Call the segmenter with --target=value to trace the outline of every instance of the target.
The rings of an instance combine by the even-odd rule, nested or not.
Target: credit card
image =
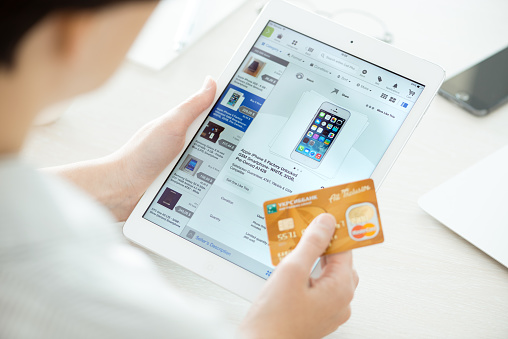
[[[314,218],[322,213],[329,213],[335,216],[337,222],[335,232],[329,245],[323,255],[331,254],[380,243],[384,241],[374,184],[371,178],[355,182],[271,200],[264,203],[264,210],[271,256],[273,265],[276,265],[296,247],[305,230]]]

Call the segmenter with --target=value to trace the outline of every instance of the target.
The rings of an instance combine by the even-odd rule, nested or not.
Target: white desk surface
[[[354,255],[360,281],[352,307],[352,318],[329,338],[508,338],[508,270],[423,212],[417,205],[417,200],[422,194],[508,143],[508,104],[485,118],[474,117],[437,96],[378,193],[386,240],[384,244],[355,251]],[[217,78],[256,16],[256,1],[249,2],[161,72],[156,73],[127,62],[107,85],[95,92],[78,99],[63,117],[51,125],[34,128],[23,155],[38,167],[55,165],[102,156],[118,148],[141,126],[183,100],[199,88],[207,73]],[[453,1],[362,0],[347,4],[330,0],[314,0],[315,7],[331,10],[347,7],[369,11],[383,20],[394,35],[394,45],[442,65],[451,76],[508,44],[507,0]],[[231,323],[239,323],[249,307],[249,303],[170,261],[151,255],[169,281],[183,291],[223,307]],[[364,22],[356,20],[359,26],[373,24],[368,18]]]

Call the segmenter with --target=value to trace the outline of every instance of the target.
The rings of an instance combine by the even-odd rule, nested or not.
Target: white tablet
[[[188,131],[186,147],[149,188],[125,224],[124,233],[131,240],[250,300],[254,298],[274,268],[271,264],[262,204],[266,200],[371,177],[378,188],[429,105],[444,78],[444,70],[436,65],[281,1],[272,1],[266,6],[218,80],[218,90],[215,102]]]

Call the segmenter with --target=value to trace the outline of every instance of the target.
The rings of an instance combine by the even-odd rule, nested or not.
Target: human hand
[[[314,279],[309,277],[315,262],[328,246],[335,229],[336,222],[334,217],[329,214],[322,214],[314,219],[305,232],[295,250],[282,261],[268,280],[260,295],[251,308],[239,330],[242,337],[249,338],[320,338],[332,332],[349,319],[351,313],[350,304],[358,283],[358,276],[353,267],[351,251],[326,256],[321,259],[322,271],[321,277]]]
[[[119,221],[124,221],[130,214],[144,192],[162,171],[178,154],[184,145],[186,132],[192,122],[212,104],[216,89],[216,84],[211,78],[207,78],[200,91],[167,113],[145,125],[120,149],[108,156],[102,158],[46,169],[46,171],[56,174],[69,180],[87,192],[111,211]]]
[[[118,173],[124,182],[124,197],[132,197],[124,201],[121,209],[116,210],[115,214],[119,220],[125,220],[132,211],[141,196],[155,179],[178,154],[185,144],[185,137],[187,130],[193,121],[211,105],[216,91],[216,83],[212,78],[207,77],[201,89],[195,94],[179,105],[160,117],[150,122],[143,127],[120,149],[111,156],[118,166]]]

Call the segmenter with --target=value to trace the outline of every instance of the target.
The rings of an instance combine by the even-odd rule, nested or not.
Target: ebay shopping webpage
[[[272,270],[262,203],[267,200],[325,187],[333,186],[370,177],[423,89],[423,85],[419,84],[273,22],[269,22],[213,108],[207,118],[145,213],[144,218],[173,233],[265,279],[271,274]]]

